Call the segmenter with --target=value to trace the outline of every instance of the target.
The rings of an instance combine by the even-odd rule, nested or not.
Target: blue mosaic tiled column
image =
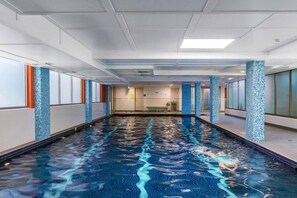
[[[37,67],[34,71],[34,87],[35,109],[35,139],[38,140],[42,140],[50,137],[50,99],[49,74],[49,70],[50,69]]]
[[[182,114],[191,114],[191,84],[189,83],[182,83]]]
[[[246,64],[246,135],[247,139],[256,142],[260,142],[264,141],[264,115],[265,97],[264,93],[265,85],[265,70],[264,61],[251,61]]]
[[[219,119],[219,77],[213,76],[211,76],[210,79],[210,122],[213,123],[218,123]]]
[[[196,117],[200,117],[201,115],[201,83],[195,83],[195,115]]]
[[[85,107],[86,119],[86,123],[88,123],[92,122],[92,81],[90,80],[85,80]]]
[[[110,88],[107,84],[106,87],[106,116],[109,116],[110,114],[110,97],[109,99],[110,94],[109,96],[109,90]]]

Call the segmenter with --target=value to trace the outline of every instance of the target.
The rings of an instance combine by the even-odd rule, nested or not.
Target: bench
[[[151,106],[147,107],[148,111],[151,112],[164,112],[168,110],[168,107],[154,106]]]

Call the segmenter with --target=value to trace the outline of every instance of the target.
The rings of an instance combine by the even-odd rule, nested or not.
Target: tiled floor
[[[265,142],[261,143],[257,143],[260,145],[270,150],[296,162],[297,162],[297,132],[279,128],[267,125],[265,125]],[[223,114],[220,114],[219,121],[218,126],[238,135],[244,138],[245,138],[245,120],[243,119],[238,118],[230,116],[227,116]],[[209,116],[201,116],[201,118],[207,121],[209,121]]]

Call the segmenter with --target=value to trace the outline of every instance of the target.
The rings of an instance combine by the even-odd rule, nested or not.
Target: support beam
[[[218,123],[219,119],[219,77],[215,76],[211,76],[210,79],[210,122],[213,123]]]
[[[182,83],[182,114],[184,115],[191,114],[191,84],[189,83]]]
[[[195,117],[200,117],[201,115],[201,83],[195,83]]]
[[[260,142],[264,141],[265,137],[264,130],[264,117],[265,97],[264,93],[265,83],[265,66],[264,61],[251,61],[246,64],[246,122],[246,135],[247,139],[256,142]]]
[[[0,23],[35,39],[39,42],[46,45],[67,55],[72,57],[76,60],[83,62],[83,63],[94,67],[119,80],[123,82],[127,82],[127,80],[119,76],[112,72],[105,70],[104,66],[99,62],[93,58],[92,51],[72,36],[61,27],[59,27],[59,24],[54,20],[48,16],[28,15],[17,15],[17,18],[15,12],[0,4]],[[38,30],[35,28],[38,27]]]
[[[35,110],[35,139],[38,140],[42,140],[50,137],[50,97],[49,76],[49,69],[45,68],[41,68],[39,67],[34,69],[34,88]]]
[[[211,75],[222,76],[245,76],[245,74],[238,72],[222,72],[219,70],[192,70],[176,70],[170,69],[172,70],[154,70],[154,75],[157,76],[177,76],[175,75],[190,76],[196,75],[199,76],[207,76]]]
[[[90,80],[85,80],[85,107],[86,119],[86,123],[88,123],[92,122],[92,81]]]

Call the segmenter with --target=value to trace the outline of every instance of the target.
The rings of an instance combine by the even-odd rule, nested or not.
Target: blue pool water
[[[187,197],[297,197],[297,174],[294,170],[271,158],[239,142],[228,137],[216,130],[212,129],[189,117],[119,117],[115,116],[100,122],[92,127],[51,144],[11,160],[9,165],[0,167],[0,197],[8,198],[13,197],[102,197],[110,198],[123,197],[131,198],[138,197],[170,197],[174,198]],[[229,170],[224,167],[231,169],[238,166],[235,171]]]

